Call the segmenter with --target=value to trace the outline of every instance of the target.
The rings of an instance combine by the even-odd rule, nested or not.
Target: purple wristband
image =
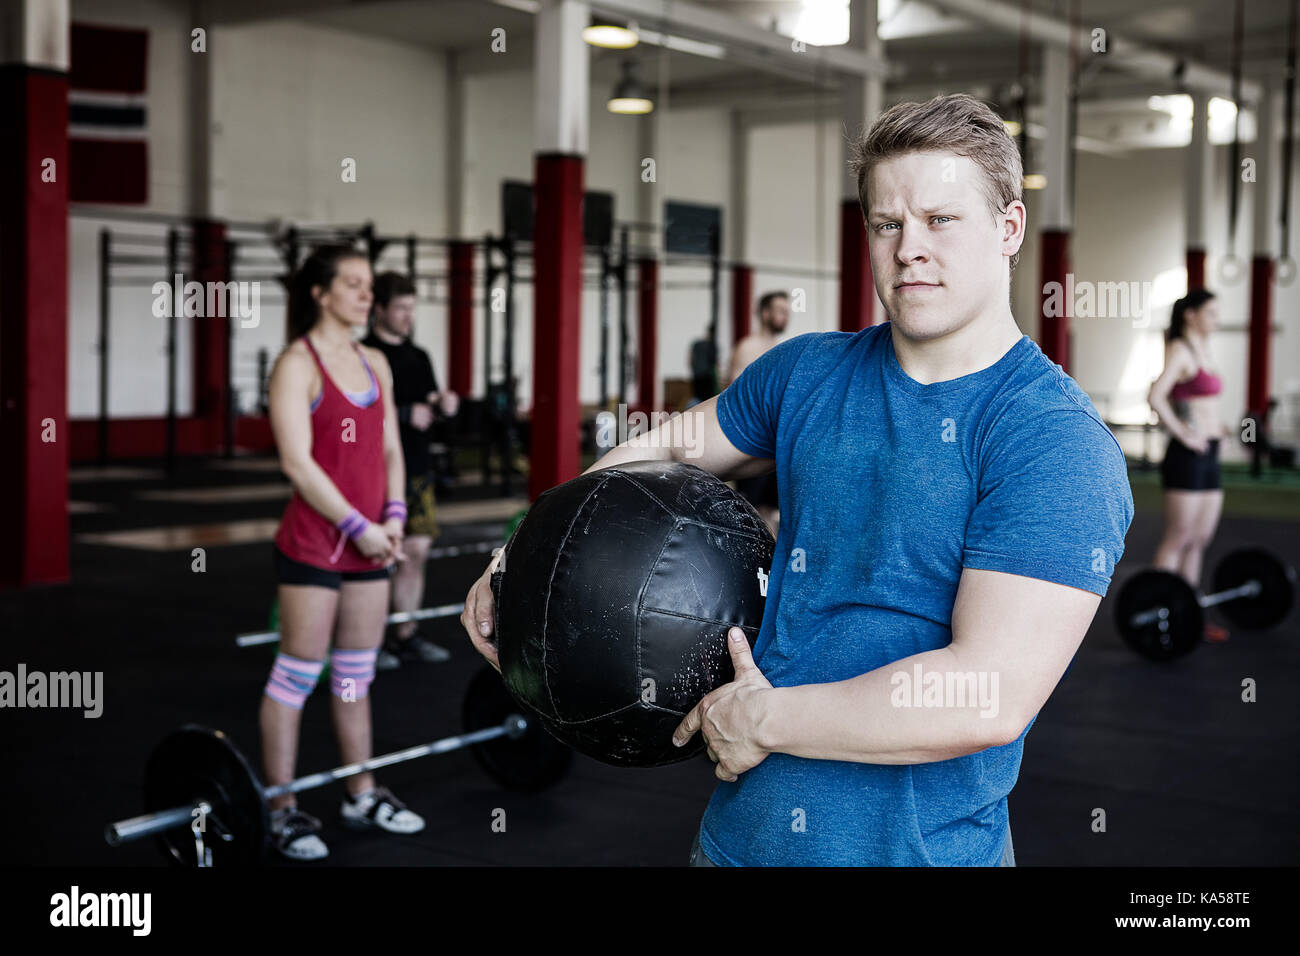
[[[338,522],[337,527],[348,537],[355,541],[361,537],[370,525],[369,521],[362,516],[357,510],[354,509]]]
[[[383,510],[383,520],[387,521],[392,518],[400,518],[404,523],[407,518],[408,514],[407,508],[404,500],[396,499],[387,501]]]

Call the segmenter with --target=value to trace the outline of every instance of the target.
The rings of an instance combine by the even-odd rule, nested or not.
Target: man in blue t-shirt
[[[737,628],[731,631],[736,680],[710,693],[683,721],[674,739],[680,744],[702,731],[719,780],[691,852],[697,865],[1012,865],[1007,796],[1017,780],[1025,734],[1077,651],[1120,558],[1133,509],[1123,454],[1083,391],[1018,328],[1009,307],[1010,275],[1026,233],[1019,155],[998,116],[974,98],[959,94],[891,107],[856,143],[855,161],[876,289],[891,321],[859,332],[802,335],[775,347],[749,366],[723,394],[695,408],[691,443],[675,445],[656,430],[610,451],[593,468],[655,458],[690,462],[726,480],[776,471],[782,516],[761,629],[752,652]],[[471,589],[463,619],[474,645],[492,662],[491,598],[486,575]]]

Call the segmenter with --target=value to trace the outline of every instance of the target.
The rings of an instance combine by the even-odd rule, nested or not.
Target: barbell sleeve
[[[396,612],[387,616],[385,625],[391,625],[459,615],[464,610],[464,603],[418,609],[410,612]],[[280,638],[280,630],[253,632],[238,635],[235,639],[237,646],[241,648],[277,642]]]
[[[1204,608],[1213,606],[1244,597],[1254,597],[1260,593],[1262,586],[1259,581],[1252,579],[1235,588],[1207,595],[1200,599],[1198,603]]]
[[[192,824],[196,810],[205,815],[211,812],[210,806],[204,802],[198,802],[149,813],[108,824],[105,829],[105,840],[111,847],[161,833],[166,830]]]
[[[1258,596],[1262,588],[1260,582],[1252,579],[1234,588],[1199,597],[1197,602],[1203,609],[1241,598]],[[1164,607],[1154,607],[1134,615],[1130,619],[1131,627],[1140,628],[1168,617],[1168,609]]]
[[[1130,620],[1131,626],[1138,628],[1146,626],[1146,625],[1168,617],[1169,612],[1167,608],[1163,607],[1156,607],[1134,615]]]

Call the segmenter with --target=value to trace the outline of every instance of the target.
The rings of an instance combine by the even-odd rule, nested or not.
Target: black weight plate
[[[490,667],[484,667],[470,682],[463,705],[464,728],[467,732],[500,725],[511,714],[525,715],[529,722],[528,730],[519,738],[502,737],[470,748],[484,770],[507,789],[525,792],[539,792],[555,784],[566,774],[572,759],[572,750],[554,738],[510,696],[500,675]]]
[[[1238,587],[1250,580],[1258,580],[1262,586],[1261,594],[1253,598],[1242,598],[1216,606],[1232,624],[1245,630],[1264,630],[1275,626],[1285,619],[1293,604],[1296,581],[1296,572],[1274,555],[1261,549],[1250,548],[1232,551],[1218,563],[1214,574],[1213,587],[1215,592],[1226,591]]]
[[[232,842],[223,841],[211,817],[205,822],[204,844],[211,849],[213,866],[253,866],[263,861],[269,828],[268,811],[257,776],[245,758],[223,732],[196,725],[188,725],[164,738],[151,753],[145,769],[144,798],[147,813],[205,799],[223,826],[235,836]],[[175,864],[196,866],[194,836],[188,825],[167,831],[157,837],[160,848]]]
[[[1193,588],[1179,575],[1159,570],[1149,569],[1137,573],[1121,587],[1115,606],[1115,624],[1124,641],[1139,654],[1154,661],[1168,661],[1192,652],[1202,641],[1204,634],[1204,616]],[[1157,621],[1138,626],[1132,625],[1132,618],[1143,611],[1160,606],[1168,608],[1167,629],[1162,631]]]

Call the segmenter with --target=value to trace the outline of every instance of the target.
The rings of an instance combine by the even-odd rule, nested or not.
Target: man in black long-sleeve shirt
[[[406,500],[408,512],[404,545],[407,561],[397,563],[392,579],[392,602],[394,612],[413,611],[422,605],[426,564],[432,541],[438,535],[433,468],[428,429],[439,414],[454,416],[459,398],[452,392],[440,391],[428,353],[411,342],[416,303],[416,290],[409,278],[389,271],[375,278],[372,329],[363,344],[383,350],[391,368],[406,472]],[[394,626],[375,665],[380,669],[390,669],[408,661],[445,661],[447,652],[416,633],[417,621]]]

